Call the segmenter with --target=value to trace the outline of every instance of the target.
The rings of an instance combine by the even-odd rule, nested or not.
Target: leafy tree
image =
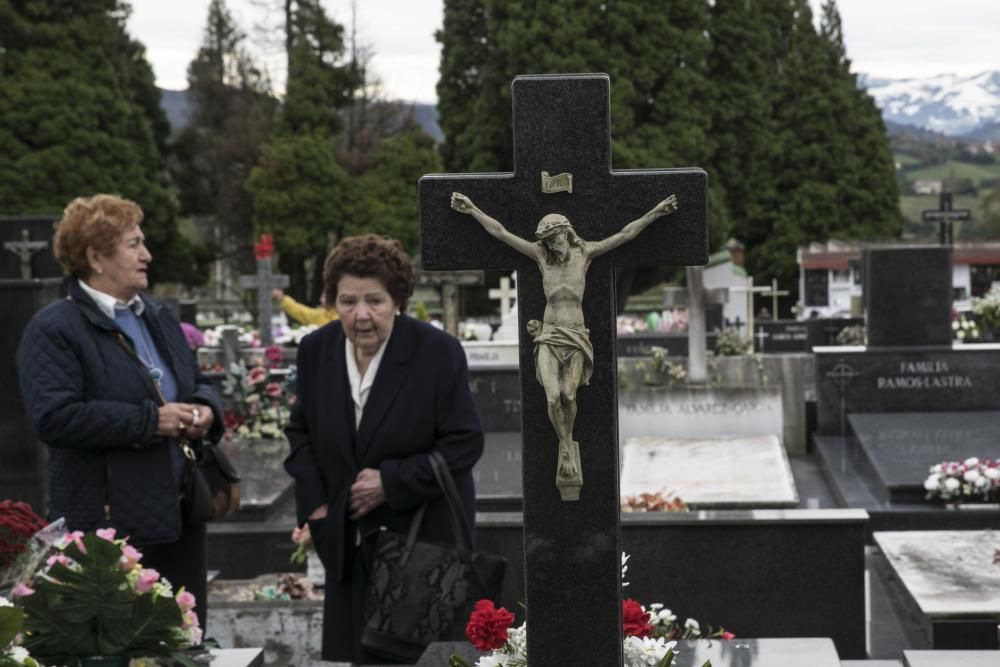
[[[344,231],[347,235],[368,232],[391,236],[399,240],[411,254],[419,250],[419,206],[416,183],[423,174],[442,171],[441,159],[431,138],[415,125],[410,125],[401,132],[380,142],[371,168],[357,178],[355,191],[358,195],[353,212],[351,227]]]
[[[224,0],[212,0],[202,46],[188,68],[189,93],[193,103],[191,122],[177,135],[172,173],[180,191],[182,213],[189,215],[211,216],[221,233],[222,248],[237,254],[241,271],[252,271],[253,199],[245,186],[251,170],[259,160],[262,146],[269,136],[276,103],[268,92],[268,81],[244,48],[245,36],[233,20]]]
[[[334,142],[341,125],[338,111],[349,102],[358,80],[353,63],[346,61],[342,27],[327,16],[319,0],[286,0],[286,45],[288,57],[288,75],[284,104],[277,118],[274,132],[265,147],[259,165],[253,169],[247,185],[254,198],[254,225],[257,230],[273,232],[281,270],[290,276],[290,291],[301,298],[319,292],[322,264],[330,236],[343,226],[346,175],[336,160]]]
[[[615,168],[705,165],[712,153],[710,134],[708,60],[708,4],[703,0],[679,0],[655,5],[640,0],[582,4],[573,0],[554,0],[544,3],[511,3],[500,0],[445,0],[443,29],[438,35],[442,48],[438,109],[446,141],[442,151],[448,171],[491,171],[512,169],[510,82],[517,74],[604,71],[612,78],[611,113],[614,164]],[[638,291],[663,278],[664,272],[638,273],[633,270],[620,272],[619,292],[623,299],[630,291]],[[713,180],[711,195],[713,236],[722,238],[727,222],[721,189]]]
[[[169,191],[160,149],[165,140],[165,122],[143,47],[126,33],[127,5],[116,0],[82,0],[72,3],[43,0],[31,2],[0,0],[0,210],[10,213],[57,213],[74,197],[99,192],[117,193],[139,202],[145,213],[144,229],[155,260],[151,268],[152,280],[177,280],[190,283],[206,278],[206,257],[179,235],[176,225],[176,204]]]

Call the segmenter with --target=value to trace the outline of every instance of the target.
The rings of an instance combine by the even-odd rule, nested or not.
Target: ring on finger
[[[192,414],[192,424],[196,423],[199,419],[200,415],[200,412],[198,408],[194,408]]]
[[[178,430],[183,431],[186,429],[186,425],[183,421],[179,421]]]

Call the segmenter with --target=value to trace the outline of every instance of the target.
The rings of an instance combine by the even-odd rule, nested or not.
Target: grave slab
[[[992,531],[888,531],[874,533],[875,541],[892,576],[887,578],[911,614],[918,621],[924,645],[917,648],[952,649],[997,649],[997,625],[1000,618],[1000,569],[993,565],[995,551],[1000,547],[1000,537]]]
[[[240,509],[228,520],[235,521],[256,521],[267,518],[292,492],[293,481],[283,470],[282,464],[289,451],[287,440],[281,439],[262,439],[221,441],[220,446],[241,475],[240,490]]]
[[[830,638],[773,638],[769,639],[742,639],[709,641],[703,640],[682,640],[677,643],[674,667],[700,667],[706,660],[710,660],[713,667],[804,667],[840,667],[840,660],[833,642]]]
[[[702,438],[632,437],[625,441],[621,479],[621,494],[625,496],[665,491],[678,496],[692,509],[794,508],[799,502],[789,462],[778,436],[741,436]]]
[[[980,651],[970,650],[952,651],[940,650],[936,651],[904,650],[903,655],[905,662],[905,667],[942,667],[948,665],[959,665],[963,667],[995,667],[1000,664],[1000,651]]]
[[[950,347],[952,339],[951,321],[952,287],[951,249],[943,246],[916,246],[912,247],[874,248],[865,251],[864,259],[866,323],[868,344],[872,347],[938,345]]]
[[[927,495],[923,485],[931,466],[944,461],[964,460],[972,456],[988,459],[1000,459],[1000,437],[995,426],[1000,422],[1000,411],[972,411],[964,412],[904,413],[886,414],[882,413],[849,415],[852,430],[858,440],[865,462],[877,478],[877,489],[892,502],[922,502]]]

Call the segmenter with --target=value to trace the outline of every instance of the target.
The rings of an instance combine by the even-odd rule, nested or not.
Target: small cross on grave
[[[512,85],[514,173],[428,175],[420,179],[422,259],[426,268],[516,269],[519,318],[520,337],[524,497],[525,599],[528,616],[528,649],[533,664],[622,666],[622,649],[618,460],[614,272],[617,267],[703,264],[707,263],[706,174],[701,169],[611,170],[610,81],[606,75],[517,76]],[[543,171],[572,181],[572,190],[544,187]],[[567,640],[567,628],[573,628],[573,640]]]
[[[500,288],[491,288],[488,292],[488,297],[492,300],[499,300],[501,308],[501,318],[506,317],[510,312],[512,304],[516,302],[516,290],[511,289],[511,280],[506,276],[502,276],[499,280]]]
[[[766,338],[770,337],[770,334],[768,334],[763,326],[759,326],[754,336],[757,341],[756,351],[761,353],[765,351],[764,343]]]
[[[773,278],[769,289],[764,290],[759,293],[763,296],[770,296],[772,299],[772,308],[771,315],[773,319],[778,319],[778,310],[779,306],[778,301],[780,296],[786,296],[790,293],[786,290],[779,290],[777,279]]]
[[[663,294],[665,307],[685,306],[688,310],[688,358],[687,381],[691,384],[703,384],[708,383],[705,308],[705,304],[725,304],[728,300],[728,288],[705,289],[703,283],[704,268],[695,266],[686,268],[687,288],[664,288]]]
[[[952,192],[942,192],[939,196],[939,209],[922,211],[922,220],[926,222],[939,221],[939,245],[953,245],[954,234],[953,229],[953,221],[971,220],[971,209],[952,209]]]
[[[747,330],[749,336],[755,331],[754,316],[754,295],[760,293],[770,293],[771,287],[765,286],[754,286],[752,277],[748,277],[746,286],[734,286],[729,288],[732,292],[745,292],[747,303],[747,316],[748,314]]]
[[[264,235],[260,243],[255,245],[255,253],[257,257],[257,272],[253,275],[244,275],[239,277],[239,285],[245,289],[257,289],[257,312],[259,333],[262,345],[269,346],[273,343],[272,320],[274,309],[272,290],[276,288],[286,288],[289,284],[289,276],[282,274],[273,274],[271,267],[271,255],[272,247],[269,235]]]
[[[21,263],[20,268],[21,274],[21,278],[25,280],[31,280],[33,276],[31,264],[31,256],[35,253],[49,246],[47,241],[30,241],[30,233],[28,229],[21,229],[21,241],[10,241],[4,242],[4,248],[16,254],[20,259]]]
[[[442,322],[444,329],[454,336],[458,336],[458,321],[459,287],[463,285],[477,285],[483,283],[483,271],[431,271],[417,270],[416,275],[416,281],[417,285],[438,287],[441,301],[442,313]]]

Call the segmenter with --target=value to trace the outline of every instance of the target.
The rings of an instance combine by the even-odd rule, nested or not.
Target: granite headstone
[[[864,253],[864,294],[868,347],[907,346],[950,346],[952,341],[951,315],[952,301],[952,269],[950,248],[938,246],[871,248]]]
[[[577,501],[564,502],[556,485],[556,440],[547,411],[544,392],[535,379],[533,349],[526,335],[520,347],[526,559],[525,602],[531,616],[528,651],[539,664],[622,665],[620,562],[621,544],[618,509],[618,470],[614,298],[614,267],[704,264],[707,260],[705,173],[699,169],[611,171],[610,118],[610,81],[606,75],[550,75],[517,77],[512,85],[514,173],[442,175],[424,176],[420,182],[423,263],[427,269],[517,269],[519,326],[525,332],[529,319],[541,320],[546,306],[538,265],[520,253],[492,238],[473,219],[451,210],[451,193],[462,192],[486,213],[496,216],[514,236],[533,241],[536,226],[545,214],[562,213],[572,222],[579,237],[590,241],[603,240],[674,193],[680,206],[667,223],[649,225],[638,242],[628,243],[594,260],[586,276],[586,297],[581,304],[595,354],[592,378],[576,395],[578,410],[574,431],[579,437],[584,484]],[[572,190],[544,188],[544,173],[572,175]],[[573,627],[577,641],[566,641],[565,627]]]

